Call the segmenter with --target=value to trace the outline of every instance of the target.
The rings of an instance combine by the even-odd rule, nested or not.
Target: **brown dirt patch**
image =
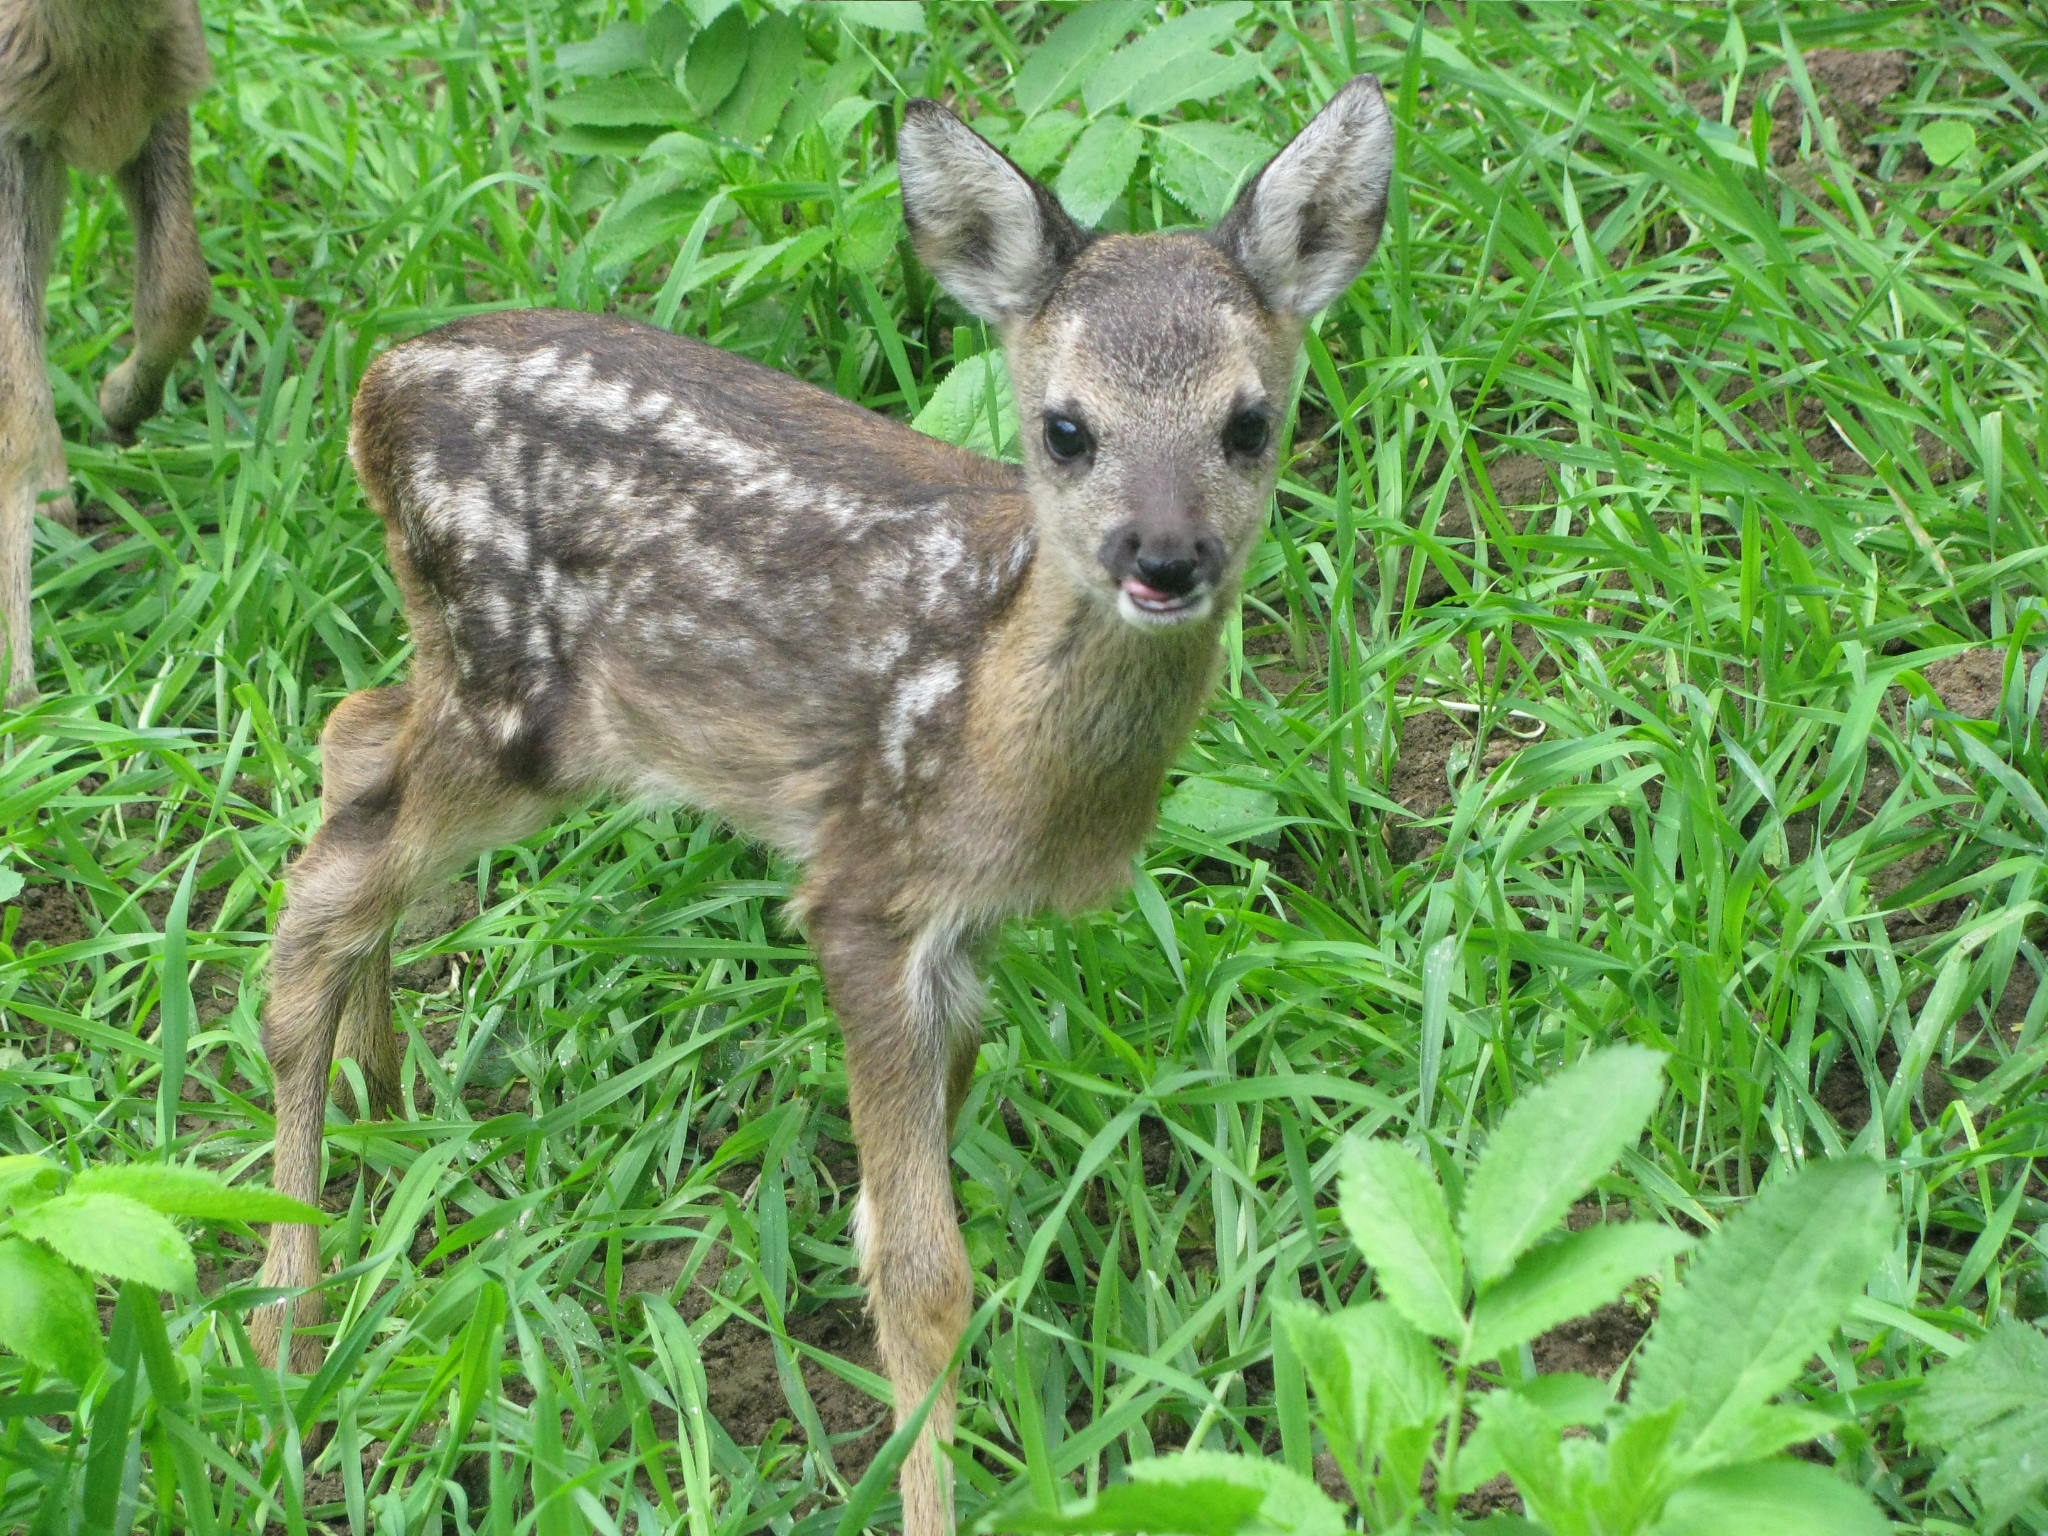
[[[1802,56],[1819,108],[1839,124],[1843,148],[1858,169],[1867,173],[1876,168],[1878,153],[1865,140],[1896,121],[1884,111],[1885,104],[1909,87],[1911,56],[1904,50],[1860,51],[1821,48]],[[1740,86],[1732,120],[1739,129],[1748,127],[1759,99],[1772,114],[1770,151],[1773,162],[1784,166],[1798,159],[1804,110],[1787,69],[1778,65]],[[1723,87],[1717,81],[1700,81],[1686,91],[1687,102],[1704,117],[1719,121]]]
[[[1533,455],[1510,453],[1496,458],[1485,468],[1494,498],[1517,533],[1524,529],[1534,511],[1555,502],[1556,492],[1549,464]],[[1451,546],[1456,555],[1471,557],[1476,522],[1462,479],[1451,487],[1435,526],[1435,536]],[[1398,580],[1404,590],[1411,562],[1422,561],[1417,603],[1426,607],[1451,596],[1452,584],[1438,565],[1417,549],[1409,551],[1399,568]]]
[[[1624,1301],[1617,1301],[1541,1336],[1531,1346],[1540,1373],[1577,1372],[1609,1380],[1625,1364],[1650,1327],[1650,1321]]]
[[[15,904],[21,913],[14,930],[13,947],[20,953],[30,943],[59,947],[89,938],[93,931],[71,889],[61,883],[31,883],[20,892]]]
[[[454,883],[422,897],[409,908],[397,927],[394,950],[399,952],[436,941],[473,919],[480,911],[475,885],[469,882]],[[453,975],[454,956],[433,953],[393,969],[393,986],[420,992],[441,991]]]

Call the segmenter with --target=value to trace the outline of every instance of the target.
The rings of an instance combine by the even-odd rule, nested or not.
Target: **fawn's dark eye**
[[[1270,440],[1271,432],[1269,419],[1264,412],[1256,410],[1244,410],[1233,416],[1225,427],[1222,441],[1226,452],[1235,457],[1248,459],[1256,457],[1262,453]]]
[[[1064,463],[1074,462],[1090,452],[1094,445],[1093,437],[1084,426],[1069,417],[1055,414],[1044,417],[1044,440],[1048,451],[1055,460]]]

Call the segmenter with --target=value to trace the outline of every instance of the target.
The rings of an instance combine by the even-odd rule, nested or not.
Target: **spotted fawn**
[[[565,805],[607,795],[680,802],[711,812],[805,866],[794,909],[815,949],[840,1026],[862,1180],[853,1232],[898,1420],[933,1402],[900,1478],[909,1536],[951,1530],[952,1358],[969,1317],[973,1280],[954,1211],[948,1140],[976,1061],[985,948],[1011,915],[1090,908],[1119,892],[1153,823],[1165,774],[1215,686],[1222,628],[1265,517],[1305,319],[1347,290],[1378,242],[1394,157],[1393,128],[1377,81],[1364,75],[1347,84],[1207,232],[1099,236],[1076,225],[1051,194],[936,102],[910,102],[898,137],[903,208],[915,248],[945,289],[1002,336],[1024,433],[1021,468],[967,453],[752,362],[632,320],[564,312],[506,312],[460,321],[391,350],[367,372],[356,401],[350,451],[368,500],[383,519],[417,651],[409,681],[348,696],[325,726],[322,826],[289,875],[289,902],[276,935],[264,1036],[276,1088],[276,1187],[316,1200],[331,1061],[337,1049],[359,1061],[374,1112],[399,1102],[402,1053],[391,1023],[389,949],[406,903],[487,849],[541,830]],[[264,1282],[313,1288],[321,1275],[314,1228],[275,1229]],[[320,1296],[310,1289],[290,1303],[294,1365],[316,1363]],[[258,1339],[275,1360],[283,1303],[258,1315]]]

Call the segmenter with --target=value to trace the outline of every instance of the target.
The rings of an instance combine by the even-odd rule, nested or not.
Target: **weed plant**
[[[1079,1499],[1181,1446],[1265,1458],[1341,1492],[1275,1309],[1344,1305],[1369,1277],[1336,1217],[1337,1173],[1353,1134],[1400,1140],[1450,1185],[1535,1085],[1599,1048],[1634,1043],[1669,1057],[1650,1127],[1583,1211],[1708,1231],[1801,1167],[1854,1156],[1883,1166],[1892,1238],[1846,1325],[1804,1362],[1790,1402],[1834,1424],[1805,1448],[1913,1532],[2048,1528],[2038,1483],[1985,1483],[1968,1377],[1927,1377],[1985,1333],[2023,1366],[2048,1306],[2040,1159],[2048,1142],[2048,863],[2048,500],[2041,482],[2048,28],[2016,2],[1557,6],[866,4],[249,0],[208,10],[218,84],[195,108],[194,162],[217,317],[170,410],[128,451],[95,440],[94,385],[125,344],[131,247],[117,201],[93,187],[72,198],[50,285],[51,363],[86,529],[38,531],[39,705],[0,722],[0,1153],[264,1176],[273,1126],[258,1035],[262,967],[287,861],[315,824],[318,726],[339,697],[405,675],[397,595],[343,446],[353,384],[389,343],[483,307],[552,304],[644,315],[953,436],[1005,439],[989,338],[939,300],[902,243],[890,137],[902,96],[942,95],[1107,229],[1205,220],[1342,79],[1373,69],[1397,103],[1403,155],[1381,255],[1309,338],[1299,421],[1215,706],[1182,763],[1133,895],[1102,916],[1014,927],[996,957],[986,1042],[955,1155],[980,1304],[965,1363],[958,1481],[967,1516],[1024,1486]],[[0,1433],[35,1447],[0,1472],[0,1529],[116,1508],[150,1531],[817,1532],[835,1528],[887,1418],[857,1315],[840,1049],[808,953],[777,917],[793,873],[717,826],[675,811],[602,808],[482,861],[404,952],[407,1119],[330,1122],[330,1364],[307,1380],[258,1370],[243,1335],[254,1244],[227,1232],[197,1238],[201,1286],[161,1314],[177,1370],[54,1407],[30,1366],[0,1355]],[[1517,1370],[1552,1369],[1592,1337],[1611,1375],[1659,1305],[1645,1283],[1585,1333],[1523,1345]],[[114,1393],[139,1436],[121,1457],[77,1451]]]

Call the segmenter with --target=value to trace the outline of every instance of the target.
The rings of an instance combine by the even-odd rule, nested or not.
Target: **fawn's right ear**
[[[917,99],[907,103],[898,139],[899,172],[906,223],[919,255],[941,284],[974,315],[996,324],[1028,318],[1043,306],[1065,269],[1091,238],[1072,221],[1053,195],[936,101]]]

